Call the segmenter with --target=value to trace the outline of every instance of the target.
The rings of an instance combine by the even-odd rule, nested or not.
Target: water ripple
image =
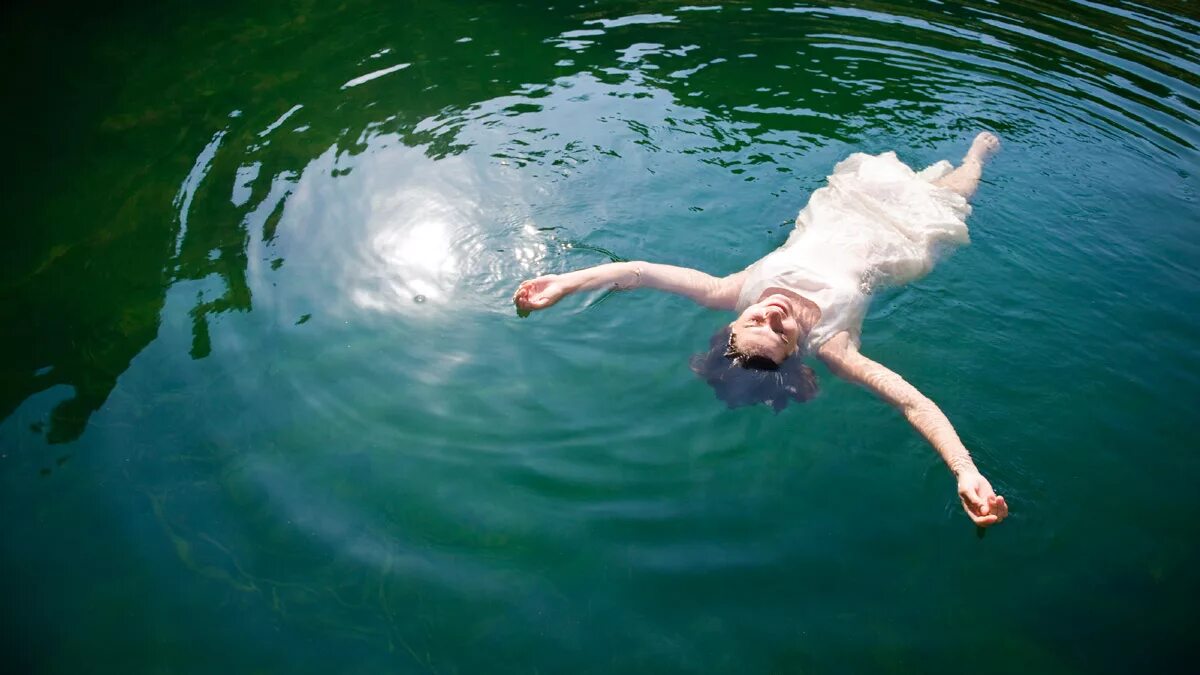
[[[316,30],[303,17],[248,25],[195,51],[183,71],[157,72],[148,57],[120,95],[136,102],[102,120],[104,150],[120,147],[136,129],[156,140],[112,168],[83,162],[72,186],[101,215],[54,209],[46,240],[20,242],[2,285],[15,348],[1,437],[33,468],[29,436],[106,447],[91,460],[101,483],[151,497],[155,518],[186,565],[201,547],[218,547],[238,593],[264,589],[272,568],[294,563],[271,601],[302,615],[320,583],[361,591],[342,619],[365,634],[401,632],[390,602],[418,604],[427,589],[447,605],[490,608],[478,643],[501,650],[514,633],[532,653],[547,643],[526,630],[623,622],[612,634],[687,625],[638,603],[646,585],[732,615],[747,616],[746,644],[778,627],[752,617],[794,617],[796,596],[822,597],[795,569],[836,577],[844,555],[855,578],[876,579],[875,560],[941,581],[945,559],[969,561],[940,616],[964,610],[955,599],[987,596],[976,575],[1015,597],[1029,591],[1002,579],[1030,550],[1080,570],[1095,558],[1062,547],[1095,519],[1153,552],[1165,578],[1195,557],[1156,549],[1139,528],[1188,512],[1173,500],[1196,467],[1183,442],[1200,372],[1196,225],[1200,95],[1200,21],[1163,8],[1081,1],[964,5],[802,4],[506,6],[506,12],[473,12],[429,2],[328,15]],[[959,522],[950,479],[922,441],[877,402],[823,372],[823,396],[795,411],[726,410],[686,366],[726,317],[654,294],[584,294],[523,320],[508,301],[520,279],[617,260],[650,259],[731,274],[782,243],[799,206],[848,152],[895,150],[912,165],[956,157],[980,128],[1006,139],[971,222],[973,244],[927,279],[876,303],[865,345],[941,401],[988,472],[1021,505],[1009,539],[961,542],[945,532]],[[45,504],[45,494],[11,480],[12,503]],[[1124,481],[1101,504],[1084,476]],[[1145,567],[1133,549],[1104,551],[1129,571]],[[812,631],[836,611],[828,597],[813,608]],[[582,589],[600,576],[612,583],[602,599]],[[596,668],[564,657],[562,673]],[[1062,590],[1048,575],[1021,583]],[[546,640],[568,654],[569,635]],[[718,581],[692,595],[696,577]]]

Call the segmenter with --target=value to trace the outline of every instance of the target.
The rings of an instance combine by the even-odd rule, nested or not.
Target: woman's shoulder
[[[831,336],[813,349],[812,353],[823,361],[836,363],[842,361],[849,352],[858,350],[860,342],[860,335],[847,331],[841,331]]]

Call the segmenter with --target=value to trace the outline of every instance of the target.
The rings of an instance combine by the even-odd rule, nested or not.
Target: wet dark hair
[[[731,408],[763,402],[779,412],[792,400],[803,403],[813,398],[818,391],[817,378],[813,370],[798,356],[788,358],[778,364],[764,356],[746,354],[737,350],[730,325],[712,335],[709,352],[694,354],[690,361],[691,369],[714,389],[716,396]]]

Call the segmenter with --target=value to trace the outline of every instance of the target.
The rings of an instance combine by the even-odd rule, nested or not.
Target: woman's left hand
[[[980,527],[987,527],[1003,520],[1008,514],[1008,507],[1003,497],[996,495],[988,480],[977,471],[966,471],[958,476],[958,493],[964,509],[973,522]]]

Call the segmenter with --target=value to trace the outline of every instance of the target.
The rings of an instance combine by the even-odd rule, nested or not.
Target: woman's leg
[[[976,190],[981,176],[983,164],[987,159],[999,149],[1000,142],[996,136],[989,132],[981,132],[975,139],[959,167],[935,182],[935,184],[953,190],[970,201]]]

